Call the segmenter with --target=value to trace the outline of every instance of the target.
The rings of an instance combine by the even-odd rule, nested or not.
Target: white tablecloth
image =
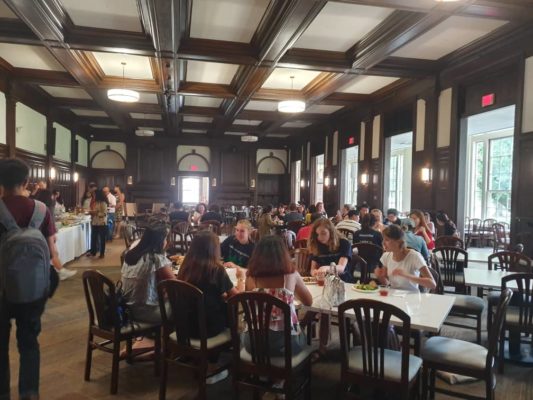
[[[86,221],[78,225],[62,228],[57,232],[56,237],[57,238],[56,245],[58,252],[60,261],[64,264],[71,261],[87,252],[90,248],[91,230],[90,221]]]

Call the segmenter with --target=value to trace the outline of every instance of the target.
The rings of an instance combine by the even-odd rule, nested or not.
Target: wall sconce
[[[378,176],[379,175],[375,174],[373,176],[373,184],[377,184],[378,182]]]
[[[56,169],[52,167],[50,170],[50,179],[53,180],[56,178]]]
[[[308,179],[307,183],[307,187],[310,187],[310,182]]]
[[[333,180],[333,185],[336,186],[337,184],[337,180],[336,176]]]
[[[329,187],[330,183],[330,180],[329,176],[326,176],[324,182],[325,186],[328,187]]]
[[[423,183],[430,183],[432,179],[432,169],[427,167],[423,167],[421,170],[421,179]]]
[[[74,172],[73,176],[73,180],[74,182],[78,182],[79,178],[79,174],[76,172]]]
[[[251,179],[250,182],[250,186],[251,188],[255,188],[256,183],[255,179]]]
[[[128,185],[132,185],[133,183],[133,176],[128,176],[127,179],[127,183]]]
[[[211,185],[212,187],[216,187],[217,186],[217,182],[216,178],[212,178]]]
[[[368,185],[369,177],[367,173],[362,173],[361,176],[361,184],[364,185]]]
[[[175,186],[176,184],[176,179],[175,177],[171,177],[170,184],[171,186]]]
[[[303,188],[305,187],[305,180],[303,179],[301,179],[300,183],[300,187]]]

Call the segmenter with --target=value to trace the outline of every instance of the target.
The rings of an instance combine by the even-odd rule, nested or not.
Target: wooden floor
[[[159,380],[153,375],[152,363],[140,363],[132,365],[121,363],[118,395],[114,396],[109,395],[111,356],[100,352],[95,352],[91,382],[84,382],[83,374],[87,328],[88,321],[81,282],[81,272],[90,268],[96,268],[115,280],[119,277],[119,257],[123,247],[123,242],[118,240],[111,244],[104,260],[92,260],[84,257],[68,266],[79,271],[75,277],[62,283],[54,298],[49,301],[43,319],[43,329],[40,337],[41,349],[41,400],[136,399],[156,399],[158,395]],[[533,369],[510,365],[506,365],[506,376],[498,376],[497,399],[529,400],[533,399]],[[327,359],[313,365],[312,395],[316,399],[336,398],[334,391],[338,382],[340,371],[338,350],[335,337]],[[195,397],[195,382],[190,373],[171,367],[167,399],[187,399]],[[234,398],[229,378],[209,388],[208,397],[220,400]],[[16,394],[18,375],[18,356],[15,343],[13,339],[11,345],[12,385],[13,399],[17,399]],[[442,334],[472,340],[476,332],[444,327]],[[480,382],[455,386],[467,393],[482,395],[484,386]],[[437,395],[437,399],[446,399],[446,396]],[[438,385],[446,386],[440,379]]]

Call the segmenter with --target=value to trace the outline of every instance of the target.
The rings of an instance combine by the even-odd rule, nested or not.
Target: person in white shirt
[[[115,221],[115,214],[117,201],[115,195],[111,194],[109,186],[106,186],[102,189],[105,195],[108,202],[107,219],[108,224],[107,241],[111,241],[113,238],[114,227]]]
[[[436,284],[422,256],[417,251],[407,248],[405,244],[405,235],[400,226],[394,224],[387,227],[383,230],[383,246],[385,250],[380,260],[383,267],[376,268],[374,272],[381,284],[390,284],[392,288],[413,291],[419,291],[419,285],[429,289],[434,289]]]
[[[339,222],[335,227],[338,230],[342,229],[347,230],[351,232],[353,238],[353,234],[361,229],[361,225],[359,222],[359,210],[349,210],[346,218]]]

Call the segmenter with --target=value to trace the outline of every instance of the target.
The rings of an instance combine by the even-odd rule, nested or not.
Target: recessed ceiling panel
[[[243,136],[247,135],[247,133],[241,132],[225,132],[224,135],[233,136]]]
[[[115,30],[142,32],[142,28],[140,18],[138,12],[136,0],[93,0],[89,1],[71,0],[60,0],[75,25]]]
[[[41,70],[64,71],[63,67],[62,67],[48,51],[45,47],[13,44],[4,43],[0,43],[0,57],[13,66],[19,68],[28,68]]]
[[[488,34],[492,31],[506,24],[507,21],[485,18],[480,18],[457,16],[451,16],[435,27],[398,50],[392,55],[400,57],[436,60]]]
[[[150,63],[150,58],[141,56],[115,53],[108,53],[94,52],[92,53],[96,60],[106,76],[123,77],[123,69],[122,62],[127,63],[124,67],[124,77],[131,79],[153,79],[153,76]]]
[[[281,127],[286,128],[304,128],[312,124],[308,122],[299,121],[295,121],[293,122],[287,122],[282,125],[281,126]]]
[[[334,2],[328,2],[322,10],[299,39],[293,47],[322,50],[340,51],[344,52],[350,48],[389,16],[394,10],[390,8],[385,8],[350,4]]]
[[[246,43],[250,42],[265,12],[270,0],[193,0],[190,36],[196,38],[210,39]]]
[[[399,79],[395,77],[369,76],[357,76],[350,82],[339,89],[338,92],[348,93],[363,94],[370,94],[386,86]]]
[[[320,71],[314,71],[285,68],[275,68],[263,85],[262,88],[279,89],[288,89],[301,90],[309,83],[319,75]],[[290,78],[294,75],[294,79]]]
[[[192,115],[194,116],[184,116],[183,119],[186,122],[209,123],[213,122],[213,118],[209,117],[198,116]]]
[[[218,98],[204,97],[194,96],[185,96],[185,104],[186,106],[190,106],[207,107],[217,108],[221,105],[222,101],[222,99]]]
[[[106,112],[97,110],[77,109],[71,109],[72,112],[79,116],[98,117],[108,117],[108,115]]]
[[[139,126],[137,129],[151,130],[156,131],[163,131],[164,129],[165,128],[159,127],[155,127],[143,126]]]
[[[89,126],[93,128],[102,129],[119,129],[118,126],[114,125],[98,124],[90,124]]]
[[[162,118],[163,117],[159,114],[155,114],[147,113],[148,114],[140,113],[130,113],[130,117],[134,119],[144,119],[157,120],[161,120]]]
[[[183,133],[200,134],[206,134],[207,132],[206,130],[192,129],[183,129],[182,131]]]
[[[18,18],[5,3],[3,0],[0,0],[0,18],[17,19],[19,19]]]
[[[196,61],[187,61],[187,69],[186,80],[190,82],[215,83],[216,84],[230,84],[238,68],[238,65]]]
[[[155,104],[159,104],[158,101],[157,95],[153,93],[139,92],[140,96],[139,101],[139,103]]]
[[[249,120],[237,119],[232,123],[235,125],[244,125],[257,126],[261,124],[263,122],[260,120]]]
[[[53,86],[40,85],[40,87],[53,97],[73,98],[80,99],[91,99],[90,95],[86,91],[82,89]]]
[[[266,137],[277,138],[286,138],[290,136],[291,135],[285,134],[278,134],[274,133],[273,133],[266,134]]]
[[[329,105],[313,105],[305,110],[305,113],[327,114],[330,114],[335,112],[343,108],[343,106]]]
[[[245,106],[245,110],[250,110],[269,111],[277,111],[277,102],[268,101],[252,100],[248,102],[249,103]]]

